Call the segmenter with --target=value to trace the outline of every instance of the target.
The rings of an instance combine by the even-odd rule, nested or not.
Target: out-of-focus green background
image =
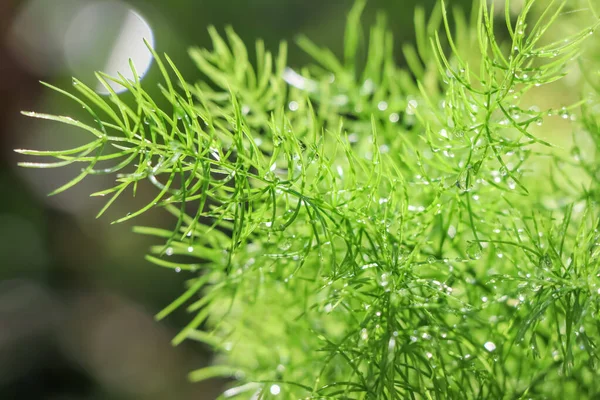
[[[156,50],[168,52],[188,80],[199,76],[185,52],[191,46],[210,46],[207,26],[214,25],[221,31],[230,23],[249,46],[257,38],[263,38],[267,48],[275,51],[280,40],[292,41],[300,32],[341,55],[345,17],[354,0],[107,0],[0,0],[0,399],[214,399],[219,391],[219,382],[192,385],[186,381],[186,372],[210,363],[210,355],[202,346],[188,343],[173,349],[169,340],[188,318],[183,312],[162,323],[154,323],[152,316],[181,292],[185,276],[147,264],[142,257],[151,241],[130,232],[134,223],[170,227],[173,222],[166,213],[150,212],[132,223],[110,226],[109,221],[135,209],[137,201],[122,200],[101,220],[93,218],[102,205],[102,199],[87,197],[90,192],[109,187],[111,181],[104,177],[93,178],[54,198],[45,195],[77,174],[77,169],[25,170],[15,165],[24,158],[12,152],[16,148],[59,149],[88,139],[83,132],[52,123],[30,120],[18,114],[21,109],[81,116],[82,109],[38,84],[39,79],[67,89],[73,75],[91,83],[92,71],[106,67],[115,53],[137,55],[140,43],[125,34],[140,28],[139,24],[128,30],[132,10],[141,16],[153,34]],[[413,14],[416,4],[431,8],[436,0],[371,0],[363,17],[367,25],[374,20],[377,9],[385,12],[398,44],[398,62],[402,62],[400,44],[413,40]],[[154,94],[159,79],[156,65],[152,65],[143,83]],[[309,59],[292,44],[289,53],[290,66],[302,65]]]

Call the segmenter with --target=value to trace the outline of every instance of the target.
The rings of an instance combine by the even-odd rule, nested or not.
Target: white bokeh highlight
[[[19,10],[9,31],[9,45],[15,57],[25,68],[46,79],[53,76],[72,75],[97,89],[99,93],[107,94],[108,90],[94,78],[94,72],[100,71],[116,78],[120,73],[125,79],[134,80],[134,74],[131,70],[129,62],[131,58],[140,79],[146,74],[152,63],[152,55],[146,44],[154,49],[154,33],[149,23],[140,13],[122,0],[30,0],[24,2]],[[116,93],[125,92],[126,88],[114,82],[107,82]]]
[[[108,52],[104,58],[105,64],[98,70],[119,79],[119,74],[127,80],[133,81],[135,77],[129,63],[130,58],[140,79],[146,74],[152,63],[152,55],[146,44],[154,48],[154,37],[152,29],[146,20],[136,11],[124,3],[112,1],[104,1],[92,3],[81,9],[72,20],[66,34],[64,47],[66,59],[72,70],[76,70],[86,63],[86,47],[93,42],[92,38],[107,34],[105,29],[110,28],[115,31],[109,36],[112,40]],[[108,80],[107,82],[114,91],[118,93],[126,91],[125,87],[115,82]],[[108,95],[109,91],[99,82],[95,89],[100,93]]]

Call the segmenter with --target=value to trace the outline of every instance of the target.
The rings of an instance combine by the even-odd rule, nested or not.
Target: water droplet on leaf
[[[484,347],[487,351],[492,352],[495,350],[496,350],[496,346],[493,342],[489,341],[484,344]]]
[[[476,242],[471,242],[467,247],[466,252],[468,257],[472,260],[477,260],[481,258],[482,254],[482,250],[480,244]]]

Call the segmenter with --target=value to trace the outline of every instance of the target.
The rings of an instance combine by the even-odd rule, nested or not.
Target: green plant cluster
[[[111,94],[104,98],[75,79],[74,94],[52,87],[82,105],[91,115],[90,123],[65,117],[33,113],[27,115],[80,127],[92,136],[86,145],[63,151],[17,150],[25,155],[54,157],[55,163],[22,163],[27,167],[59,167],[75,163],[84,164],[81,174],[54,193],[64,191],[91,174],[113,174],[116,186],[93,195],[110,197],[100,215],[120,196],[150,182],[157,196],[142,208],[114,222],[125,222],[153,208],[163,208],[174,216],[173,230],[137,226],[134,231],[162,239],[146,259],[190,276],[185,293],[157,315],[160,320],[182,306],[192,315],[190,323],[172,340],[175,345],[189,339],[209,344],[216,352],[214,365],[190,373],[190,379],[233,378],[222,398],[343,399],[423,399],[598,398],[600,389],[598,370],[600,335],[600,207],[600,66],[592,38],[599,21],[600,9],[590,1],[525,0],[516,16],[509,0],[504,11],[477,0],[469,17],[441,1],[428,19],[420,8],[415,15],[417,42],[402,47],[408,68],[395,63],[393,40],[381,15],[363,44],[360,17],[366,1],[358,1],[349,14],[342,59],[302,37],[297,42],[316,62],[298,70],[287,66],[285,43],[273,55],[259,40],[253,64],[241,39],[229,28],[223,37],[212,28],[213,50],[194,49],[189,52],[205,79],[195,84],[185,80],[168,57],[154,56],[165,80],[161,91],[172,107],[161,110],[139,81],[97,74]],[[534,93],[573,74],[585,76],[580,102],[541,109],[528,101]],[[572,13],[586,14],[592,24],[567,37],[557,35],[562,18]],[[547,126],[569,121],[570,148],[554,146],[543,134]],[[136,101],[127,104],[112,90],[109,82],[126,87]]]

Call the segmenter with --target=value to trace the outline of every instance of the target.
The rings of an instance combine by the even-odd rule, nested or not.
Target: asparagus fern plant
[[[360,58],[360,17],[366,1],[358,1],[349,14],[342,59],[302,37],[297,44],[314,58],[315,64],[293,70],[286,62],[286,43],[274,54],[257,41],[254,66],[241,39],[229,28],[222,37],[212,28],[213,50],[194,49],[189,52],[205,79],[195,84],[184,79],[168,56],[153,55],[164,79],[162,93],[171,106],[160,109],[139,80],[97,75],[110,94],[104,98],[76,79],[71,93],[48,85],[83,106],[90,114],[89,122],[33,112],[25,115],[77,126],[91,136],[87,145],[61,151],[16,150],[24,155],[54,157],[56,163],[22,163],[24,167],[49,168],[83,163],[80,174],[53,193],[65,191],[91,174],[113,174],[116,185],[93,195],[110,197],[99,216],[116,200],[147,180],[157,191],[150,203],[114,222],[124,222],[157,207],[173,215],[173,230],[136,226],[135,231],[162,240],[146,258],[153,264],[185,273],[189,278],[184,294],[156,315],[159,321],[181,306],[190,311],[190,321],[172,341],[197,340],[212,346],[216,355],[213,365],[190,373],[192,381],[226,376],[232,379],[222,398],[401,399],[598,398],[600,391],[597,368],[600,356],[600,211],[597,205],[600,187],[600,82],[592,38],[599,21],[599,8],[591,1],[525,0],[516,14],[510,0],[503,11],[483,0],[476,2],[468,19],[457,9],[450,22],[448,5],[441,1],[428,19],[420,8],[416,13],[416,44],[402,47],[408,67],[398,67],[393,54],[394,43],[382,16],[371,29],[365,58]],[[532,94],[572,74],[585,76],[580,102],[566,105],[553,98],[551,110],[528,103]],[[556,34],[562,18],[575,11],[590,17],[590,25],[565,38]],[[554,146],[544,134],[546,126],[568,119],[573,139],[568,146]],[[132,93],[135,101],[128,104],[111,89],[117,83]]]

